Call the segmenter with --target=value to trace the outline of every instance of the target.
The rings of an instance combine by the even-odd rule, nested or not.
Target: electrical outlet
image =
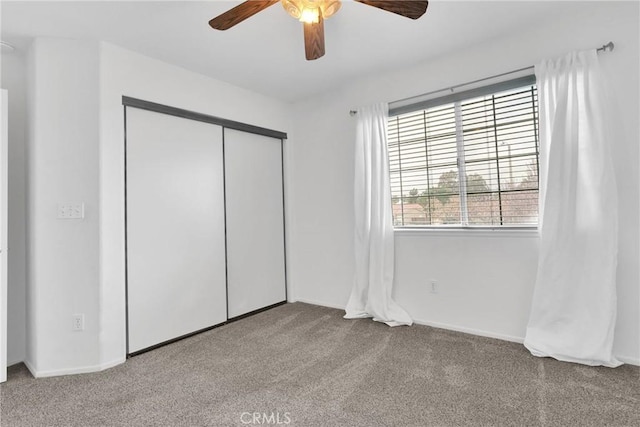
[[[73,323],[72,324],[72,330],[75,331],[83,331],[84,329],[84,314],[74,314],[72,318]]]
[[[57,219],[84,219],[84,203],[66,203],[64,204],[58,204]]]
[[[430,292],[434,294],[440,293],[439,292],[439,286],[437,281],[432,279],[430,282]]]

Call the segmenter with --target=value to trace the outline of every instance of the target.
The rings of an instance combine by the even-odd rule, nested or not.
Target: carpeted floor
[[[287,304],[130,359],[124,364],[100,373],[51,378],[34,379],[22,364],[9,368],[9,381],[1,386],[1,426],[243,426],[250,425],[343,426],[630,426],[640,426],[640,368],[626,365],[615,369],[595,368],[532,357],[522,345],[421,326],[391,328],[370,320],[343,320],[343,311],[299,303]]]

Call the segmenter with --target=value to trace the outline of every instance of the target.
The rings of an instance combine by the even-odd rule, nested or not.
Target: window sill
[[[488,226],[484,227],[438,226],[432,227],[401,227],[394,228],[394,235],[400,237],[424,237],[428,236],[435,237],[484,237],[503,238],[507,237],[530,238],[539,238],[539,231],[537,227],[494,227]]]

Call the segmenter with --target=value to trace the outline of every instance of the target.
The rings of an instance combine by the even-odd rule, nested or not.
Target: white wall
[[[594,48],[612,40],[616,43],[616,51],[601,55],[602,63],[612,80],[613,94],[619,106],[619,125],[623,138],[612,141],[620,195],[620,235],[618,281],[619,310],[614,352],[626,361],[640,364],[639,274],[638,265],[639,207],[638,145],[639,85],[639,12],[638,3],[584,2],[569,16],[551,16],[535,28],[468,48],[414,67],[386,74],[365,76],[329,93],[294,105],[295,143],[291,146],[293,166],[290,179],[294,217],[289,219],[290,249],[289,269],[294,291],[294,299],[343,308],[346,304],[353,278],[353,209],[352,205],[353,143],[355,136],[355,119],[348,115],[349,109],[381,101],[392,101],[529,66],[545,58],[557,56],[574,49]],[[416,320],[425,323],[519,341],[524,337],[535,277],[537,258],[537,237],[524,233],[410,232],[396,234],[396,277],[394,295]],[[440,294],[430,294],[426,285],[431,278],[440,281]]]
[[[27,270],[27,352],[25,362],[35,375],[42,376],[75,372],[78,367],[88,368],[98,361],[99,301],[99,249],[98,245],[99,219],[98,175],[99,121],[99,52],[97,43],[70,40],[38,39],[32,44],[29,59],[30,74],[28,79],[29,91],[28,181]],[[57,220],[57,204],[82,201],[85,205],[85,218],[81,220]],[[77,312],[85,315],[85,332],[72,331],[72,316]]]
[[[29,114],[28,151],[28,193],[27,340],[26,363],[35,376],[46,376],[99,370],[125,361],[124,154],[124,128],[122,95],[130,96],[286,132],[291,127],[288,106],[280,102],[105,43],[73,40],[40,38],[35,40],[29,52],[27,81]],[[86,218],[81,221],[56,219],[56,205],[61,202],[85,202]],[[84,313],[86,331],[72,332],[71,320],[74,313]]]
[[[9,223],[8,228],[8,292],[7,357],[8,366],[24,360],[26,348],[25,321],[26,254],[26,240],[25,236],[26,222],[26,164],[25,155],[26,133],[26,63],[25,52],[15,51],[10,53],[3,53],[1,60],[1,86],[8,90],[9,104],[8,202],[9,206],[8,219]]]
[[[100,167],[101,233],[101,349],[100,362],[102,366],[108,366],[122,361],[125,353],[124,260],[124,135],[122,97],[124,95],[285,132],[290,131],[290,117],[288,105],[261,95],[215,80],[185,70],[105,43],[101,47],[101,121]]]

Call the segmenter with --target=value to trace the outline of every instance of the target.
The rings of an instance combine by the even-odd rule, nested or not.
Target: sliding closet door
[[[126,112],[126,157],[128,352],[132,353],[155,345],[226,321],[223,152],[221,127],[188,119],[127,107]]]
[[[249,133],[225,129],[225,148],[227,235],[228,299],[229,319],[286,300],[283,195],[282,170],[282,140]]]

